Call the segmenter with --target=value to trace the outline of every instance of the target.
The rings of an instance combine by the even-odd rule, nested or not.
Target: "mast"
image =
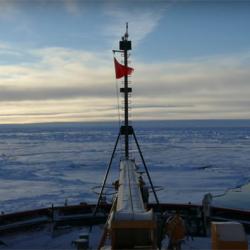
[[[120,88],[120,93],[124,95],[124,123],[121,127],[111,156],[109,164],[106,170],[106,173],[104,177],[100,193],[98,199],[97,204],[93,213],[93,216],[95,216],[97,212],[101,200],[103,196],[104,190],[107,180],[113,161],[119,140],[124,135],[124,142],[125,160],[129,160],[129,140],[131,135],[133,140],[134,139],[145,170],[157,204],[159,205],[159,201],[154,187],[145,161],[137,139],[133,127],[129,123],[129,95],[132,91],[132,89],[129,85],[128,77],[129,71],[134,69],[128,67],[128,51],[132,50],[132,44],[130,40],[128,40],[129,35],[128,34],[128,23],[126,23],[126,31],[124,35],[119,43],[119,50],[113,50],[113,52],[118,52],[123,54],[124,60],[124,65],[119,65],[126,73],[122,72],[122,76],[124,77],[124,84],[122,88]],[[127,164],[131,163],[133,161],[127,161]]]
[[[121,93],[124,92],[124,126],[121,127],[121,134],[125,135],[124,136],[125,152],[125,158],[128,159],[129,159],[129,135],[133,134],[132,133],[132,128],[133,127],[129,126],[129,114],[128,99],[128,95],[131,91],[132,93],[132,88],[129,88],[128,85],[128,76],[127,73],[124,77],[124,88],[121,88],[120,91]],[[126,23],[126,32],[121,41],[120,42],[120,50],[123,51],[124,59],[124,65],[127,69],[128,65],[128,51],[132,49],[131,43],[132,42],[128,40],[129,35],[128,34],[128,23]]]

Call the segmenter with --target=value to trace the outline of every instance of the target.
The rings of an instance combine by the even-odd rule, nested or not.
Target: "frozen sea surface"
[[[90,190],[101,183],[114,146],[118,131],[118,125],[114,123],[91,123],[87,124],[75,123],[64,124],[6,125],[0,125],[0,211],[10,212],[49,206],[53,203],[57,205],[63,205],[66,199],[68,204],[76,204],[80,202],[96,202],[97,196]],[[164,122],[138,122],[134,124],[136,134],[155,185],[165,187],[158,195],[161,202],[185,202],[200,203],[204,194],[209,192],[216,196],[224,193],[230,189],[238,188],[237,192],[245,192],[245,198],[248,202],[228,202],[228,199],[218,199],[218,204],[222,205],[250,210],[250,199],[249,189],[239,189],[250,181],[250,121],[168,121]],[[123,146],[121,142],[116,153],[109,184],[116,179],[117,175],[119,159],[123,157],[122,150]],[[142,168],[141,162],[134,143],[131,143],[132,155],[138,164]]]

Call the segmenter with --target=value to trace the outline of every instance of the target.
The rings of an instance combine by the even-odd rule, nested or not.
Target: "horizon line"
[[[131,121],[132,123],[135,122],[135,123],[139,122],[139,123],[143,122],[147,122],[151,123],[156,122],[204,122],[248,122],[250,123],[250,118],[241,118],[233,119],[235,118],[216,119],[218,118],[210,119],[205,118],[203,119],[149,119],[151,120],[145,119],[141,119]],[[119,125],[118,121],[105,120],[103,121],[98,120],[96,121],[65,121],[45,122],[37,122],[17,123],[0,123],[0,126],[23,126],[28,125],[26,126],[35,125],[54,125],[73,124],[100,124],[104,123],[115,124]]]

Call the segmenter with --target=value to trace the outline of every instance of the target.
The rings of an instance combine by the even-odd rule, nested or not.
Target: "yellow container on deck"
[[[212,221],[211,226],[212,249],[213,250],[247,250],[248,248],[248,244],[246,236],[243,225],[237,222],[213,222]]]

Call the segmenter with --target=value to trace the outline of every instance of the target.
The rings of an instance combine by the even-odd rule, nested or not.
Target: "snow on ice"
[[[76,204],[80,202],[96,202],[97,196],[90,190],[101,183],[113,149],[118,130],[118,125],[110,123],[74,124],[48,124],[1,126],[0,135],[0,211],[10,212],[49,206],[53,203],[60,206],[67,200],[68,204]],[[229,189],[242,186],[250,181],[250,129],[249,122],[230,125],[227,121],[221,122],[171,122],[136,122],[134,127],[155,186],[163,186],[163,190],[159,192],[160,202],[185,202],[200,203],[204,194],[209,192],[216,196],[224,193]],[[118,164],[123,147],[119,144],[113,167],[112,175],[109,179],[109,184],[117,178]],[[131,143],[132,155],[141,169],[143,169],[135,144]],[[250,204],[243,204],[244,208],[249,209]]]

